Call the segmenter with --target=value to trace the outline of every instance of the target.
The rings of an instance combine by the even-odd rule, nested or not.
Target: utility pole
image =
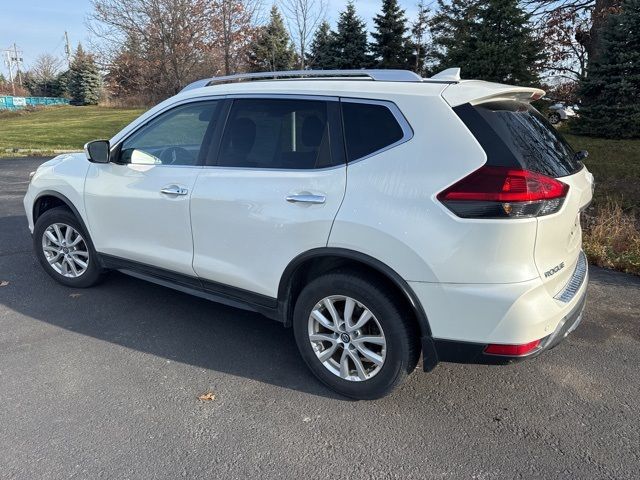
[[[71,63],[71,50],[67,31],[65,31],[64,34],[65,45],[64,49],[67,61],[68,67],[70,67]]]
[[[23,63],[22,52],[17,49],[17,46],[14,42],[13,46],[3,51],[6,57],[5,62],[9,72],[10,81],[12,86],[12,93],[15,97],[15,81],[17,76],[20,86],[22,86],[22,79],[21,66]],[[16,77],[14,75],[14,67],[16,70]]]
[[[16,64],[17,70],[17,74],[20,86],[21,88],[22,86],[22,76],[20,68],[21,62],[22,64],[23,58],[20,56],[18,56],[18,52],[17,47],[15,41],[14,43],[14,60]]]
[[[4,52],[6,56],[5,63],[8,69],[9,73],[10,82],[12,87],[12,95],[15,96],[15,85],[13,76],[12,59],[10,50],[5,50]]]

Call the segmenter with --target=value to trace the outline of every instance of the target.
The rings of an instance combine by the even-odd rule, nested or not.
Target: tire
[[[92,286],[100,282],[104,277],[105,273],[101,267],[90,237],[76,217],[71,211],[64,207],[57,207],[44,212],[37,220],[34,227],[33,241],[35,253],[45,271],[54,279],[61,284],[75,288],[84,288]],[[70,237],[66,236],[69,231]],[[84,262],[86,267],[81,266]]]
[[[549,121],[552,125],[556,125],[560,123],[561,119],[560,115],[558,113],[552,112],[554,113],[550,113],[548,117]]]
[[[414,370],[420,355],[419,333],[416,324],[402,312],[398,303],[382,283],[365,279],[361,276],[343,272],[334,272],[320,277],[308,284],[299,295],[295,305],[293,323],[295,339],[303,359],[319,380],[333,390],[345,396],[356,399],[376,399],[387,395],[396,387]],[[339,325],[345,320],[348,300],[352,306],[352,320],[337,329],[326,300],[332,304],[339,319]],[[361,320],[367,317],[366,310],[373,316],[356,330]],[[317,313],[321,313],[330,322],[318,321]],[[355,354],[360,360],[360,371],[351,355]],[[346,364],[343,369],[343,356],[352,357],[344,361]],[[375,344],[364,339],[375,340]],[[373,362],[382,360],[381,364]]]

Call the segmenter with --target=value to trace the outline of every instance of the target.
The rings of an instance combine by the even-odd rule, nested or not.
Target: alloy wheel
[[[46,228],[42,237],[42,247],[45,258],[51,267],[59,274],[68,278],[76,278],[85,273],[89,265],[89,253],[87,244],[81,234],[74,228],[68,224],[60,223],[54,223]]]
[[[387,349],[386,339],[379,322],[368,308],[360,302],[350,297],[334,295],[324,298],[315,305],[310,314],[308,324],[308,330],[309,340],[315,354],[324,367],[336,376],[349,381],[365,381],[376,375],[384,365]]]

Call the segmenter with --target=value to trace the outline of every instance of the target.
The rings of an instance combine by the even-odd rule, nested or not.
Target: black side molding
[[[157,267],[105,254],[98,254],[102,264],[105,268],[112,269],[160,285],[229,306],[259,313],[269,318],[283,322],[283,318],[279,309],[277,299],[258,294],[234,287],[200,279],[194,276],[185,275]]]

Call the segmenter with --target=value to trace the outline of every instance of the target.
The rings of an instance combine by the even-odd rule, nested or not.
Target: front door
[[[216,125],[217,113],[223,101],[203,101],[181,105],[161,114],[129,136],[114,151],[112,164],[93,164],[85,180],[85,201],[91,235],[98,252],[188,275],[195,276],[192,266],[193,248],[191,230],[189,204],[197,176],[202,169]]]
[[[281,276],[288,263],[299,254],[313,248],[326,246],[332,224],[344,196],[346,181],[346,171],[338,100],[334,99],[246,98],[233,100],[214,167],[205,167],[197,179],[192,196],[191,207],[194,248],[194,270],[212,290],[220,283],[275,298]]]

